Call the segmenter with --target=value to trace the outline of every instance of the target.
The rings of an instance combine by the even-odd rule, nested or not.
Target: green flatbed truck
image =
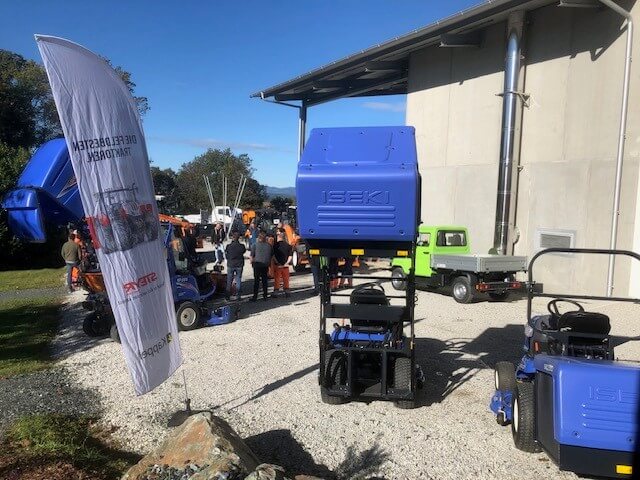
[[[468,231],[464,226],[428,226],[420,225],[418,232],[416,252],[415,275],[416,285],[431,290],[451,286],[452,294],[455,300],[460,303],[470,303],[481,293],[487,293],[492,299],[505,300],[511,291],[523,288],[523,283],[515,280],[515,273],[527,270],[527,258],[523,256],[507,256],[486,254],[471,254]],[[397,257],[392,260],[392,285],[397,290],[404,290],[411,262],[408,258]]]

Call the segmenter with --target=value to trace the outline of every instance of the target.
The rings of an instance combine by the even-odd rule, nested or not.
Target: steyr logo
[[[154,272],[152,272],[142,276],[136,281],[134,281],[123,284],[123,287],[125,295],[129,295],[138,291],[142,287],[149,285],[157,280],[157,274]]]
[[[150,347],[144,349],[144,350],[138,353],[141,359],[144,359],[148,357],[152,357],[156,354],[160,352],[161,349],[172,342],[172,335],[170,332],[163,336],[160,340]]]
[[[390,203],[390,196],[389,191],[374,190],[370,191],[366,190],[360,190],[356,191],[322,191],[323,204],[345,204],[368,205],[385,205]]]

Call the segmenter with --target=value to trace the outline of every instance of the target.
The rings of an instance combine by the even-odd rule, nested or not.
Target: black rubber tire
[[[515,372],[515,367],[513,363],[509,362],[497,362],[494,370],[495,386],[496,390],[516,392],[517,386]]]
[[[504,291],[502,292],[489,292],[488,294],[491,299],[497,301],[504,301],[509,297],[510,293],[509,291]]]
[[[110,338],[117,343],[121,343],[121,341],[119,333],[116,325],[115,323],[111,326],[110,331]]]
[[[455,301],[462,304],[466,304],[471,303],[474,298],[472,286],[470,281],[468,277],[464,276],[460,276],[455,278],[452,284],[452,294]]]
[[[535,437],[535,407],[534,386],[534,382],[519,382],[512,402],[512,410],[514,418],[512,424],[512,434],[515,446],[520,450],[531,453],[536,453],[541,451]],[[548,412],[549,415],[554,412]]]
[[[189,301],[185,301],[179,305],[179,307],[176,313],[177,324],[180,331],[186,331],[193,330],[199,327],[200,323],[201,311],[199,306],[193,302]]]
[[[343,353],[334,350],[326,352],[325,363],[325,372],[324,374],[325,384],[327,388],[333,388],[337,386],[341,386],[346,385],[347,379],[346,362],[346,358]],[[321,398],[323,403],[331,404],[334,405],[348,402],[347,397],[329,395],[324,388],[321,388]]]
[[[338,405],[343,404],[348,402],[348,399],[345,397],[329,395],[322,387],[321,392],[321,399],[323,403],[331,405]]]
[[[394,360],[393,371],[393,386],[394,390],[402,390],[411,391],[411,383],[413,372],[411,366],[411,359],[407,357],[399,357]],[[412,409],[416,407],[416,403],[415,400],[398,400],[394,402],[396,406],[401,409]]]
[[[504,391],[510,391],[514,396],[517,388],[517,384],[515,374],[515,366],[510,362],[497,362],[494,371],[494,386],[496,390]],[[511,423],[511,421],[507,419],[504,413],[501,412],[496,415],[496,421],[500,426],[505,426]]]
[[[90,337],[96,337],[100,336],[100,334],[95,327],[95,324],[98,320],[96,312],[92,312],[85,317],[83,321],[83,330],[86,335]]]
[[[392,280],[391,282],[394,289],[400,291],[406,291],[406,276],[402,267],[395,267],[392,271]],[[401,278],[404,281],[400,281]]]

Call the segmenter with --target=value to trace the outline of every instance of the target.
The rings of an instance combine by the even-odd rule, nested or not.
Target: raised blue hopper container
[[[301,237],[309,241],[318,240],[344,240],[412,242],[415,237],[419,220],[420,188],[414,127],[368,127],[318,128],[312,130],[298,166],[296,185],[299,230]]]
[[[37,149],[25,168],[18,181],[15,189],[7,193],[2,201],[2,207],[8,211],[9,227],[14,235],[26,241],[35,242],[46,242],[46,224],[59,225],[80,220],[84,215],[79,192],[65,140],[61,138],[49,141]]]

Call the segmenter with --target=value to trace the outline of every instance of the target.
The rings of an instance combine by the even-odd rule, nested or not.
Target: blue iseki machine
[[[296,186],[300,235],[304,238],[313,261],[321,266],[320,359],[319,379],[322,401],[331,404],[343,403],[353,398],[394,400],[400,408],[413,408],[416,404],[416,388],[422,383],[422,373],[416,365],[414,348],[415,240],[420,214],[420,177],[418,171],[414,128],[404,126],[396,127],[333,128],[313,129],[298,166]],[[332,293],[330,286],[334,273],[329,266],[341,259],[348,263],[355,257],[393,258],[398,256],[410,257],[412,264],[403,296],[387,296],[382,283],[392,280],[390,276],[350,275],[352,279],[366,279],[366,283],[358,285],[348,294]],[[344,324],[333,323],[333,330],[327,328],[328,319],[340,319]]]
[[[534,264],[541,256],[552,253],[572,254],[615,255],[627,256],[640,261],[640,255],[630,251],[610,250],[553,248],[541,251],[532,258],[529,267],[529,284],[527,314],[524,341],[524,355],[517,367],[508,362],[497,362],[495,370],[495,392],[489,405],[500,425],[511,425],[513,440],[518,449],[528,452],[545,451],[561,469],[587,475],[624,478],[631,478],[638,431],[638,409],[640,405],[640,367],[636,364],[616,361],[613,347],[636,338],[610,337],[611,326],[609,317],[601,313],[588,311],[575,300],[595,300],[639,303],[640,299],[581,295],[544,293],[533,281]],[[532,300],[541,297],[550,298],[547,315],[532,315]]]

